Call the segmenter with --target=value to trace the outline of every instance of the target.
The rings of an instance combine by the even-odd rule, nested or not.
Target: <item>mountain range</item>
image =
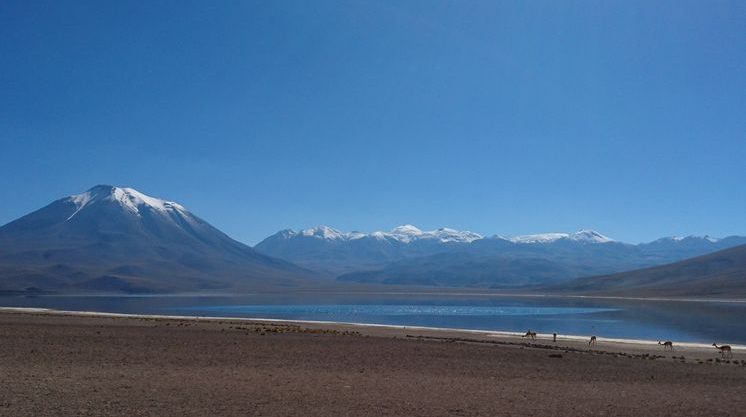
[[[549,233],[510,237],[485,235],[445,228],[425,232],[409,224],[384,232],[344,232],[325,226],[298,231],[282,230],[252,248],[233,239],[177,203],[151,197],[130,188],[101,185],[75,195],[56,200],[49,205],[0,227],[0,292],[181,292],[224,292],[311,288],[366,288],[392,284],[422,286],[490,288],[494,289],[599,294],[627,294],[643,292],[653,294],[720,294],[728,289],[746,294],[744,280],[746,237],[735,236],[719,239],[706,236],[670,237],[643,244],[620,243],[591,229],[569,233]],[[715,282],[721,290],[712,290]]]
[[[55,201],[47,206],[0,227],[0,290],[23,290],[31,288],[49,291],[104,291],[127,292],[210,291],[232,288],[255,288],[269,285],[292,286],[315,275],[311,272],[285,261],[258,253],[250,247],[232,239],[177,203],[162,200],[145,195],[133,189],[99,185],[85,192]]]
[[[539,284],[563,282],[576,278],[613,273],[669,263],[746,243],[746,237],[733,236],[721,239],[705,236],[671,237],[636,245],[619,242],[593,230],[582,230],[572,233],[549,233],[510,237],[499,236],[485,237],[473,232],[444,228],[425,232],[411,225],[398,226],[389,232],[343,232],[324,225],[299,231],[283,230],[263,240],[255,248],[258,252],[285,259],[323,275],[335,277],[340,281],[374,284],[392,284],[488,287],[497,288],[512,288]]]
[[[343,232],[324,226],[299,231],[283,230],[265,239],[254,247],[257,251],[275,257],[292,260],[307,268],[329,276],[336,276],[343,273],[374,268],[407,257],[424,256],[449,250],[454,250],[476,240],[483,239],[480,235],[470,232],[462,232],[446,228],[424,232],[411,225],[403,225],[395,228],[389,232],[362,233],[358,232]]]

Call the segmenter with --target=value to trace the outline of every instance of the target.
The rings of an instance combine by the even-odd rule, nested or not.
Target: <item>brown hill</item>
[[[548,287],[549,290],[569,293],[636,296],[672,296],[707,297],[716,296],[732,298],[746,297],[746,244],[671,264],[614,274],[577,279],[562,285]]]

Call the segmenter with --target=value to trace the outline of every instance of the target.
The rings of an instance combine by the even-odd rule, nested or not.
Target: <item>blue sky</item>
[[[143,192],[179,202],[239,240],[253,244],[279,229],[328,224],[344,230],[372,231],[410,222],[424,229],[446,226],[483,233],[507,235],[592,228],[618,239],[633,242],[680,234],[746,234],[746,17],[746,2],[636,1],[343,1],[172,1],[6,1],[0,2],[0,192],[0,223],[5,223],[57,199],[101,183],[131,186]]]

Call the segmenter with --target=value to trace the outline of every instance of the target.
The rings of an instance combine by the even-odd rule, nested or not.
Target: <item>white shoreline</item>
[[[238,317],[202,316],[164,315],[152,314],[117,313],[88,311],[61,310],[45,308],[21,307],[0,307],[0,312],[39,313],[52,315],[92,317],[182,320],[207,321],[262,322],[291,323],[315,325],[333,325],[402,330],[437,331],[470,334],[488,337],[522,337],[524,332],[516,332],[492,330],[396,325],[367,323],[287,319],[267,318]],[[659,347],[658,340],[611,338],[597,336],[598,342],[605,342],[626,345],[630,347]],[[704,343],[684,342],[674,341],[675,347],[711,351],[714,346]],[[580,342],[586,343],[591,335],[573,335],[557,334],[557,341]],[[552,340],[553,334],[537,333],[537,338],[547,341]],[[746,345],[729,344],[734,351],[746,351]]]

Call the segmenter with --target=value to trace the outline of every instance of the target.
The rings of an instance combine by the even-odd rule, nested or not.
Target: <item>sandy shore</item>
[[[625,415],[665,416],[742,415],[746,400],[746,352],[737,348],[732,359],[722,360],[711,345],[676,345],[673,354],[652,342],[599,340],[590,350],[585,340],[561,336],[556,344],[548,336],[532,341],[507,333],[348,324],[153,317],[0,309],[0,416],[104,415],[277,416],[481,415],[498,416],[566,415],[570,416]]]

